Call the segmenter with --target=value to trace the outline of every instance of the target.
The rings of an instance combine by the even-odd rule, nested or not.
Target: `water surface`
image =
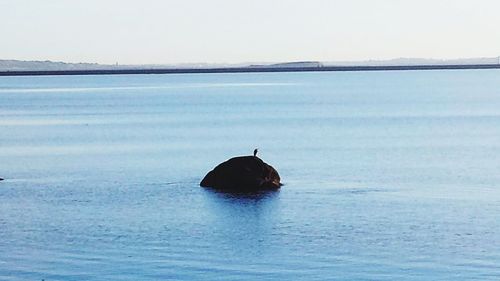
[[[158,75],[0,77],[0,177],[7,179],[0,183],[0,280],[291,280],[500,280],[500,72],[496,70],[467,70],[463,71],[418,71]],[[278,169],[285,185],[280,192],[245,196],[219,193],[199,188],[198,183],[208,170],[232,156],[251,154],[255,147],[260,147],[260,157]]]

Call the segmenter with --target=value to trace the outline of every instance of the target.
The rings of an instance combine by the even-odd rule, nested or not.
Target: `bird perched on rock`
[[[258,148],[256,148],[255,150],[254,148],[253,155],[255,158],[258,152]]]

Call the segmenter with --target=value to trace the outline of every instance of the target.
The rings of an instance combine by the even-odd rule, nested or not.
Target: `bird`
[[[256,157],[258,152],[258,148],[256,148],[255,150],[254,148],[253,155],[255,157]]]

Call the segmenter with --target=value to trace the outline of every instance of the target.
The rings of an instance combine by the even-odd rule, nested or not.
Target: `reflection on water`
[[[203,188],[204,192],[203,193],[208,209],[216,215],[224,217],[223,223],[230,225],[233,223],[237,223],[239,225],[247,225],[251,227],[264,221],[268,221],[272,218],[273,209],[279,208],[279,191],[266,191],[251,193],[236,193],[226,192]]]
[[[0,77],[0,177],[5,178],[0,184],[0,280],[298,280],[498,280],[500,275],[500,165],[500,81],[497,70],[482,71],[424,71],[333,73],[302,73],[13,77]],[[198,184],[205,173],[230,157],[250,154],[258,146],[262,159],[276,168],[286,185],[279,190],[253,194],[232,194],[201,188]]]
[[[247,202],[257,202],[271,198],[279,194],[279,190],[267,190],[251,192],[240,192],[224,191],[216,189],[208,188],[204,188],[208,194],[212,194],[219,198],[224,199],[233,199],[237,201],[236,203],[240,203],[244,204]]]

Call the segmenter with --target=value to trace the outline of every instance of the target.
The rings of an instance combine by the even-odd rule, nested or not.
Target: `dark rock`
[[[249,191],[272,190],[279,189],[281,185],[280,181],[280,177],[277,171],[271,166],[262,161],[261,159],[255,156],[243,156],[232,158],[218,165],[204,177],[199,186],[230,191]]]
[[[0,177],[0,181],[3,181],[5,179],[1,178]]]

